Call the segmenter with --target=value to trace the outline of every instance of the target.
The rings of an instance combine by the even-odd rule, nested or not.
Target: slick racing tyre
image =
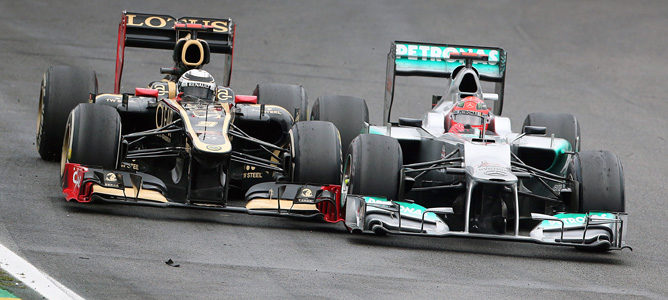
[[[362,134],[353,139],[349,147],[348,154],[344,162],[344,168],[342,188],[342,194],[352,194],[370,196],[380,196],[385,197],[389,200],[401,200],[402,195],[400,191],[402,190],[401,183],[401,171],[403,164],[402,152],[399,144],[397,140],[387,136],[368,134]]]
[[[584,151],[576,153],[569,167],[569,177],[575,179],[576,183],[572,197],[571,209],[577,206],[577,212],[582,213],[601,211],[606,212],[625,212],[625,200],[623,170],[621,163],[616,155],[608,151]],[[592,248],[588,247],[575,247],[580,250],[590,252],[604,252],[610,249],[608,244],[602,244],[601,246]]]
[[[70,111],[80,103],[84,103],[88,101],[90,93],[97,94],[97,79],[94,71],[70,66],[51,66],[44,75],[42,80],[39,101],[36,140],[36,147],[42,159],[47,160],[58,160],[62,145],[65,125],[67,121]]]
[[[622,165],[618,157],[611,152],[607,151],[583,151],[575,154],[569,166],[569,177],[573,179],[577,182],[577,186],[573,192],[572,202],[570,206],[571,211],[576,211],[582,213],[586,213],[590,211],[625,212],[625,199],[623,170]]]
[[[339,184],[341,181],[341,165],[342,159],[340,138],[339,133],[335,126],[331,122],[319,121],[307,121],[295,123],[290,131],[292,163],[292,181],[298,183],[321,184]]]
[[[344,156],[348,154],[347,150],[350,143],[361,131],[369,120],[368,108],[364,99],[355,97],[345,96],[323,96],[316,100],[311,109],[310,120],[319,120],[333,122],[341,134],[341,142],[344,152]]]
[[[299,85],[268,83],[259,83],[253,93],[257,98],[259,104],[265,104],[281,106],[289,112],[293,117],[295,122],[308,120],[308,99],[304,88]]]
[[[554,133],[555,137],[566,139],[571,145],[572,151],[576,152],[580,151],[582,141],[580,135],[580,129],[578,121],[573,115],[565,113],[531,113],[524,119],[523,127],[528,126],[542,126],[546,127],[548,136]]]
[[[109,170],[116,169],[119,160],[121,133],[121,120],[119,115],[115,108],[109,106],[84,103],[77,106],[70,114],[65,127],[65,138],[63,142],[61,158],[61,175],[63,174],[64,168],[66,162],[75,163],[93,167],[98,167]]]

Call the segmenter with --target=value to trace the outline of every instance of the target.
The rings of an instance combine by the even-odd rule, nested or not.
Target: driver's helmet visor
[[[462,114],[454,114],[452,117],[453,121],[457,123],[464,124],[468,124],[472,126],[478,126],[483,125],[483,122],[485,122],[485,117],[476,115]]]
[[[186,86],[188,87],[182,87],[181,90],[183,92],[183,96],[186,97],[192,97],[200,99],[212,101],[213,99],[213,92],[211,89],[204,87],[190,86]]]

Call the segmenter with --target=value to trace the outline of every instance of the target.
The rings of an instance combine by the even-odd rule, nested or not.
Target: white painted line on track
[[[0,268],[17,279],[22,281],[24,285],[29,287],[47,299],[74,299],[78,300],[83,298],[31,264],[1,244],[0,245]]]

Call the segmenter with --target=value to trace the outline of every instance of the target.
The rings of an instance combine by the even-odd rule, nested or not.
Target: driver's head
[[[194,69],[186,72],[178,79],[178,89],[179,93],[183,93],[182,99],[202,100],[210,102],[214,100],[216,88],[215,80],[208,72],[200,69]]]
[[[454,128],[459,128],[460,131],[468,125],[472,128],[476,128],[482,131],[484,125],[489,119],[490,111],[487,107],[484,101],[474,96],[469,96],[457,102],[446,118],[446,123],[448,131]]]

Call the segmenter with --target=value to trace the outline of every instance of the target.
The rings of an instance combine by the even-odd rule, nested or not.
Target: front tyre
[[[591,211],[616,212],[625,212],[625,199],[623,170],[622,165],[618,157],[610,151],[582,151],[575,154],[569,168],[569,177],[573,179],[577,182],[570,205],[570,209],[582,213],[586,213]]]
[[[362,134],[353,139],[349,147],[348,154],[344,163],[344,173],[342,187],[342,194],[352,194],[368,196],[378,196],[396,201],[401,200],[401,170],[403,165],[403,161],[401,148],[397,140],[387,136],[368,134]]]
[[[576,180],[576,182],[573,194],[571,198],[570,208],[580,213],[595,212],[625,212],[625,198],[623,172],[622,165],[618,157],[611,152],[607,151],[582,151],[575,154],[569,169],[568,177]],[[609,250],[609,245],[603,243],[601,246],[592,248],[588,247],[580,247],[576,246],[576,249],[588,252],[604,252]]]
[[[290,131],[292,164],[292,172],[291,177],[293,182],[299,183],[322,184],[338,184],[341,180],[341,143],[339,133],[336,127],[331,122],[319,121],[305,121],[295,123]]]
[[[121,119],[116,109],[109,106],[84,103],[77,106],[70,114],[65,127],[65,137],[63,143],[61,155],[61,175],[63,174],[65,163],[76,163],[92,167],[97,167],[109,170],[117,169],[119,160],[121,133]]]

